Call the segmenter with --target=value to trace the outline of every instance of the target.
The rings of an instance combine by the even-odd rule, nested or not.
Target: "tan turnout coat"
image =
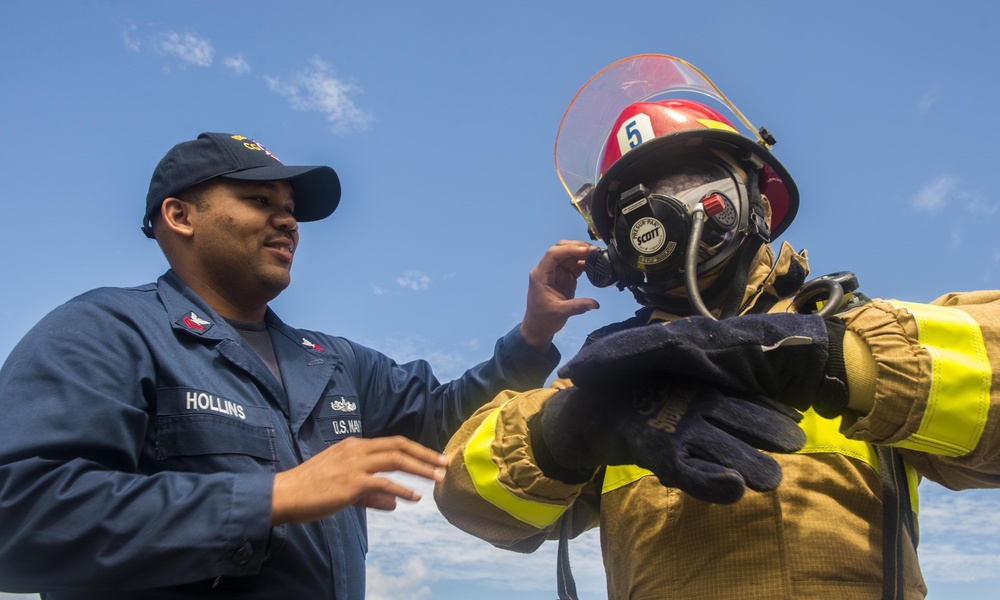
[[[898,447],[906,464],[915,512],[917,483],[922,476],[953,489],[1000,487],[999,419],[1000,387],[991,374],[1000,371],[1000,291],[949,294],[925,305],[877,299],[844,315],[849,330],[861,336],[875,360],[875,403],[871,413],[829,421],[807,412],[802,424],[809,440],[801,453],[775,456],[783,468],[783,480],[776,492],[749,492],[734,505],[712,505],[660,484],[652,474],[637,467],[607,467],[585,485],[570,485],[544,476],[534,462],[527,422],[567,380],[556,380],[550,388],[502,394],[470,417],[445,450],[451,460],[445,480],[434,489],[442,514],[456,526],[499,547],[527,553],[558,535],[561,519],[571,519],[573,535],[599,525],[610,599],[682,598],[687,600],[876,599],[882,592],[882,486],[873,444]],[[794,265],[807,269],[805,252],[795,253],[786,243],[772,268],[773,252],[765,246],[747,284],[747,297],[754,301],[763,294],[777,295],[773,283]],[[909,534],[903,529],[905,598],[919,600],[927,594]],[[783,298],[770,311],[789,310],[790,298]]]

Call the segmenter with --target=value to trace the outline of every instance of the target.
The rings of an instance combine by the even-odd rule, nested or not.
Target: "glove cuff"
[[[592,479],[598,466],[598,461],[589,450],[584,440],[583,429],[583,420],[588,413],[575,388],[569,388],[558,392],[543,405],[542,410],[530,417],[527,422],[531,449],[537,466],[545,476],[570,484],[582,484]]]
[[[825,320],[828,337],[827,351],[828,355],[823,374],[824,378],[819,399],[815,402],[813,407],[820,416],[827,418],[833,418],[841,415],[847,410],[849,397],[846,365],[844,357],[844,338],[846,331],[846,326],[841,319],[833,317]]]

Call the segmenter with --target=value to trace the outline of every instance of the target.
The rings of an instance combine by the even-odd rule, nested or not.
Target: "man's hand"
[[[404,472],[435,481],[442,480],[447,460],[445,456],[408,439],[398,436],[369,439],[351,437],[335,444],[300,465],[276,475],[274,479],[271,526],[290,522],[297,523],[311,522],[323,518],[352,505],[357,505],[384,510],[394,510],[397,498],[413,501],[421,499],[418,493],[394,482],[379,473]]]
[[[731,503],[741,499],[747,487],[757,491],[774,490],[782,480],[781,468],[773,458],[757,449],[787,453],[799,450],[805,443],[805,434],[798,425],[802,415],[786,406],[763,399],[755,402],[727,396],[713,387],[648,380],[628,388],[584,389],[573,387],[560,391],[547,402],[540,417],[529,423],[532,446],[539,468],[548,476],[571,483],[587,482],[599,465],[635,464],[653,472],[664,486],[677,488],[704,502]]]
[[[614,333],[591,343],[559,371],[561,376],[570,378],[580,387],[639,381],[649,377],[667,378],[676,381],[697,381],[746,398],[765,396],[801,410],[813,407],[820,416],[831,418],[842,414],[848,407],[847,378],[843,355],[844,324],[837,317],[824,319],[816,315],[777,313],[738,316],[718,321],[705,317],[692,317],[661,325],[648,325]]]
[[[594,247],[584,242],[562,240],[548,250],[538,264],[530,271],[526,312],[520,327],[521,334],[527,343],[541,352],[547,351],[555,334],[563,328],[570,317],[599,308],[599,304],[592,298],[575,298],[577,280],[584,271],[586,257]]]

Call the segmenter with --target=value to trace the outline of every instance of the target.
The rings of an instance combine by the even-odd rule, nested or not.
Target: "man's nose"
[[[297,222],[294,216],[290,211],[283,210],[275,214],[273,222],[277,228],[290,232],[293,232],[297,230]]]

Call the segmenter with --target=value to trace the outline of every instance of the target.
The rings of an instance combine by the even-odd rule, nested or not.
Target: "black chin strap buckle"
[[[754,207],[751,211],[749,217],[748,235],[756,236],[764,243],[770,243],[771,231],[762,213]]]

